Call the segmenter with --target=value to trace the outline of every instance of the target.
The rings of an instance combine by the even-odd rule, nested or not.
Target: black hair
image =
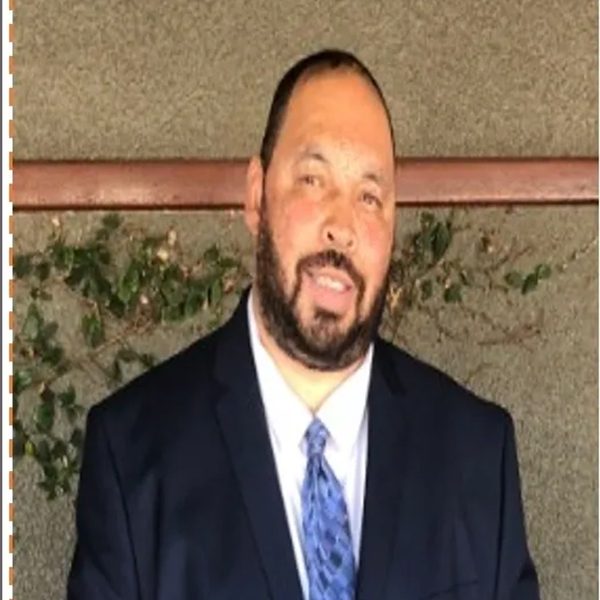
[[[368,68],[354,55],[348,52],[336,49],[326,49],[305,57],[294,64],[284,75],[277,85],[272,101],[260,150],[260,157],[263,169],[266,172],[271,161],[274,149],[291,96],[299,80],[328,70],[345,69],[353,71],[365,79],[374,89],[382,103],[385,110],[390,128],[393,146],[395,149],[395,138],[390,113],[381,88]]]

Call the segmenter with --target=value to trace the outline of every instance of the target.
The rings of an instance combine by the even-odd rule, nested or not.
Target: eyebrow
[[[378,185],[378,186],[383,187],[384,185],[384,177],[380,174],[376,172],[369,171],[364,173],[363,174],[362,178],[366,180],[371,181]]]
[[[312,146],[308,146],[303,149],[302,150],[294,162],[297,164],[305,160],[314,160],[323,164],[329,166],[330,162],[319,149]],[[381,187],[384,187],[386,179],[380,171],[370,171],[372,170],[363,172],[361,179],[370,181]]]
[[[312,147],[308,147],[303,149],[295,161],[296,164],[302,161],[311,159],[329,165],[330,163],[322,153],[318,150]]]

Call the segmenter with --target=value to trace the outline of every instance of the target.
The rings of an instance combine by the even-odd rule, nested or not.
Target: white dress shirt
[[[251,292],[248,303],[248,315],[251,346],[253,354],[284,506],[297,567],[304,597],[308,599],[308,581],[302,547],[302,521],[301,490],[307,464],[305,433],[313,418],[318,417],[330,433],[324,453],[326,459],[343,489],[348,512],[355,562],[358,568],[362,524],[367,452],[367,398],[372,359],[372,346],[370,346],[363,363],[331,393],[315,415],[290,388],[260,340]]]

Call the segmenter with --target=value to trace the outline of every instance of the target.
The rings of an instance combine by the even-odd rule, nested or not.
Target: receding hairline
[[[387,101],[379,83],[370,70],[358,57],[349,52],[336,49],[326,49],[303,58],[288,69],[277,85],[268,114],[267,122],[263,135],[260,150],[261,163],[266,172],[270,163],[274,149],[277,143],[282,125],[287,116],[289,104],[297,90],[298,83],[304,85],[312,79],[330,74],[335,75],[343,72],[356,75],[368,83],[371,90],[375,92],[378,102],[383,108],[388,124],[394,155],[395,153],[395,133]]]
[[[281,115],[281,119],[273,148],[274,152],[283,130],[286,124],[290,107],[293,102],[296,95],[301,87],[320,77],[325,77],[342,73],[353,75],[363,81],[373,94],[373,96],[382,109],[386,121],[388,125],[388,129],[393,153],[395,144],[391,120],[385,101],[380,90],[361,69],[360,65],[352,64],[343,64],[331,66],[330,64],[324,63],[315,65],[306,70],[295,82],[285,107]]]
[[[297,87],[301,84],[305,83],[312,78],[323,76],[329,73],[333,74],[340,73],[344,73],[355,74],[367,83],[373,90],[379,98],[381,92],[363,69],[364,67],[358,63],[344,63],[334,64],[325,61],[307,67],[298,78],[292,90],[292,95]]]
[[[343,75],[354,75],[364,83],[371,91],[383,109],[387,117],[388,111],[381,91],[360,68],[358,65],[350,64],[344,64],[333,67],[325,64],[323,65],[315,65],[300,75],[293,88],[283,114],[284,117],[298,89],[316,79],[342,74]]]

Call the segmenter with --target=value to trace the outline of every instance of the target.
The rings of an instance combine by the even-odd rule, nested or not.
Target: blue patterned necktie
[[[355,595],[355,564],[347,510],[341,486],[323,455],[329,433],[325,426],[316,418],[308,428],[306,434],[308,461],[302,489],[302,501],[303,547],[309,583],[309,600],[353,600]]]

